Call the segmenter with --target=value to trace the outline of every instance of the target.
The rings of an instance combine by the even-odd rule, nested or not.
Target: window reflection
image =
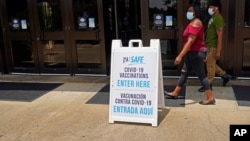
[[[78,68],[93,68],[98,69],[96,68],[101,68],[101,55],[100,42],[98,41],[90,41],[78,40],[77,42],[76,40],[77,54],[78,64]]]
[[[60,40],[48,40],[43,43],[43,52],[44,66],[47,68],[62,68],[66,67],[65,52],[64,46],[64,42]]]
[[[59,0],[38,0],[38,10],[40,27],[42,31],[61,31],[62,29],[62,21],[60,8],[60,4]]]
[[[250,0],[245,0],[245,12],[244,25],[245,27],[250,28]]]
[[[149,0],[149,28],[152,29],[166,29],[173,28],[175,25],[176,27],[177,11],[177,0]]]
[[[27,4],[27,0],[17,0],[19,1],[13,0],[10,0],[6,1],[7,8],[8,18],[9,23],[10,31],[15,31],[28,30],[29,28],[29,22],[28,13]]]
[[[160,41],[161,45],[161,49],[162,65],[163,73],[165,76],[165,70],[176,70],[177,68],[176,64],[175,66],[174,63],[175,58],[177,55],[177,50],[176,45],[177,47],[177,41],[175,40],[162,40]]]
[[[15,40],[17,41],[12,41],[11,43],[13,59],[14,63],[14,67],[22,67],[26,68],[30,67],[34,67],[34,58],[33,58],[34,56],[33,51],[31,45],[32,44],[28,41],[21,41]]]
[[[97,0],[73,0],[74,19],[75,23],[75,30],[81,30],[92,29],[96,29],[98,25],[98,17],[97,4]]]

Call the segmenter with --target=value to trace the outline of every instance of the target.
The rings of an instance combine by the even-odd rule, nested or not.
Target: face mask
[[[188,20],[192,20],[194,17],[194,13],[192,12],[188,12],[186,13],[186,17]]]
[[[212,16],[214,13],[213,9],[211,8],[209,8],[208,11],[208,13]]]

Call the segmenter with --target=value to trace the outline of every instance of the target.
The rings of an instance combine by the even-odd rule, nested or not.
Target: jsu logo
[[[144,56],[132,56],[128,57],[123,57],[123,63],[128,63],[128,65],[143,64],[144,64]]]

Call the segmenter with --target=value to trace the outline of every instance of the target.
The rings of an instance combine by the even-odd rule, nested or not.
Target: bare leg
[[[206,90],[205,93],[207,97],[205,100],[199,102],[200,104],[205,105],[210,105],[215,104],[215,99],[214,98],[211,90]]]
[[[175,91],[170,92],[166,92],[165,90],[165,94],[169,96],[178,96],[180,92],[182,87],[178,86],[176,86],[174,90]]]

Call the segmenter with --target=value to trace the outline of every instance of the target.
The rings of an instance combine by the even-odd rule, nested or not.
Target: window
[[[244,27],[249,28],[250,28],[250,0],[245,0],[245,12],[244,23]]]
[[[7,6],[8,19],[9,23],[10,31],[20,31],[29,29],[28,9],[27,5],[27,1],[25,0],[17,0],[19,1],[13,0],[8,0],[7,2],[6,0]],[[14,3],[16,4],[13,4]]]
[[[154,29],[158,30],[165,29],[170,29],[175,27],[176,26],[177,12],[177,0],[149,0],[149,29]]]
[[[61,31],[62,29],[62,20],[60,8],[60,4],[59,0],[52,1],[46,0],[38,0],[38,10],[40,26],[42,31]]]
[[[87,30],[96,29],[98,25],[98,18],[97,1],[95,0],[73,0],[74,19],[75,23],[75,29],[76,31],[83,30]]]

